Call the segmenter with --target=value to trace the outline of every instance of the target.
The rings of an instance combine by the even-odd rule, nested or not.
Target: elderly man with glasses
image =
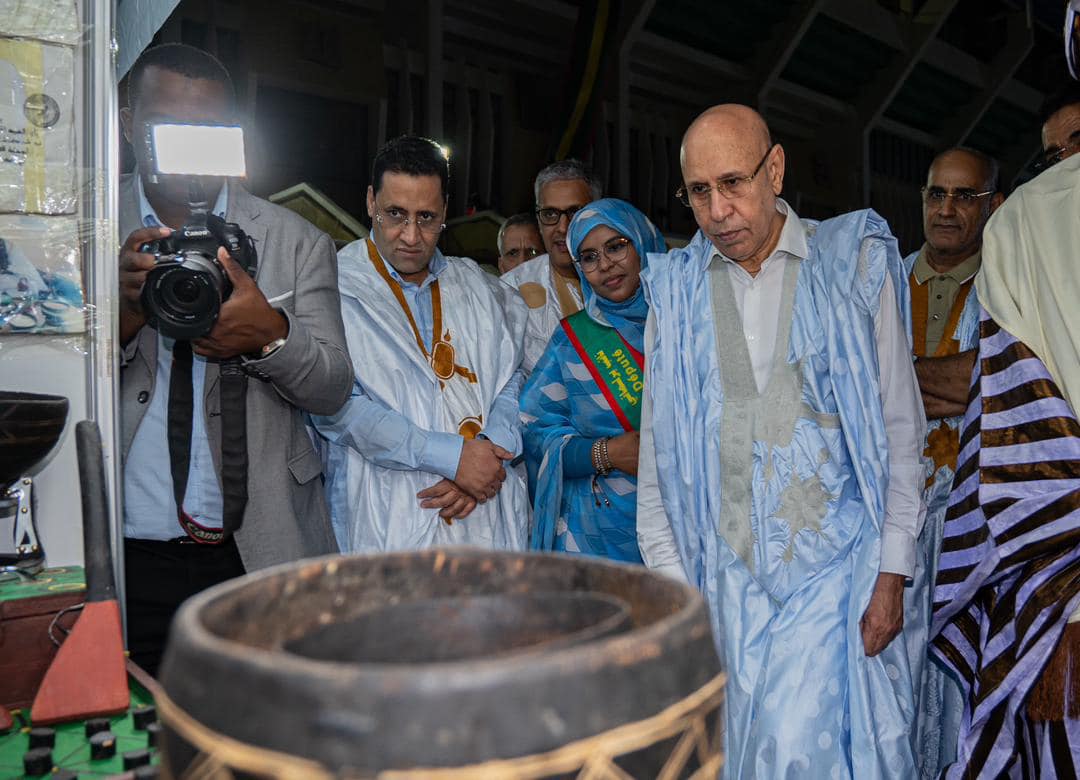
[[[520,367],[527,308],[516,293],[467,258],[445,257],[436,246],[446,215],[450,163],[436,142],[405,135],[386,144],[375,157],[367,199],[372,235],[343,248],[338,255],[342,313],[356,376],[351,398],[337,415],[312,418],[317,430],[326,439],[327,491],[335,533],[342,551],[378,551],[458,544],[521,550],[527,539],[528,496],[523,479],[504,465],[522,452],[517,400],[523,379]]]
[[[842,777],[911,778],[917,773],[911,731],[914,709],[910,654],[903,638],[905,584],[914,573],[924,471],[920,453],[926,426],[897,293],[907,295],[900,257],[885,221],[869,210],[815,223],[801,220],[780,196],[786,156],[757,112],[739,104],[710,108],[693,122],[682,140],[680,198],[691,208],[700,229],[686,248],[653,257],[644,277],[650,308],[645,347],[646,374],[639,458],[638,540],[645,563],[699,587],[710,608],[718,651],[728,673],[725,778]]]
[[[923,493],[928,512],[919,540],[918,563],[911,593],[913,607],[905,633],[912,650],[917,706],[917,756],[925,776],[936,776],[940,768],[953,761],[964,701],[958,684],[940,668],[917,651],[925,646],[931,613],[932,590],[941,551],[942,528],[956,470],[963,413],[967,404],[979,335],[979,306],[973,283],[980,266],[983,231],[992,213],[1005,199],[998,190],[999,166],[995,159],[973,149],[953,148],[939,154],[931,163],[922,193],[924,245],[903,261],[909,282],[913,353],[928,424],[924,455],[934,468]]]
[[[566,244],[568,226],[575,213],[587,204],[602,197],[601,183],[580,161],[569,159],[550,164],[539,172],[534,183],[537,222],[546,253],[526,262],[502,276],[503,281],[518,289],[530,309],[525,341],[524,371],[530,373],[543,354],[553,333],[562,319],[578,312],[584,307],[580,281]]]

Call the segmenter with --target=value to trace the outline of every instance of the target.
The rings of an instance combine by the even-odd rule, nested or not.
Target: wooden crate
[[[29,707],[57,648],[49,638],[49,626],[60,610],[83,603],[85,590],[82,567],[44,569],[34,580],[11,579],[0,582],[0,705],[11,709]],[[77,610],[63,616],[58,625],[69,630],[79,615]]]

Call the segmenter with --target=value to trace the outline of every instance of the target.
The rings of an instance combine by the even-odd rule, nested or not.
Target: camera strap
[[[192,352],[190,342],[177,340],[174,345],[170,380],[167,419],[167,433],[171,475],[179,522],[186,534],[198,543],[212,545],[222,543],[240,527],[247,501],[246,392],[247,379],[237,358],[220,363],[220,392],[222,435],[221,458],[221,480],[223,496],[222,529],[207,528],[196,522],[183,508],[190,466],[192,420],[193,416]]]
[[[221,444],[221,478],[223,490],[223,531],[227,538],[241,527],[248,497],[248,462],[246,416],[246,400],[247,378],[239,358],[233,358],[220,362],[220,396],[222,431]]]

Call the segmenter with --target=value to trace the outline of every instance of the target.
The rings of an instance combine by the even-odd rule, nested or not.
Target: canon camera
[[[194,340],[206,335],[211,331],[219,315],[221,306],[230,296],[233,287],[217,256],[218,247],[224,247],[232,259],[252,277],[256,267],[256,251],[251,238],[236,224],[227,222],[213,214],[205,214],[205,224],[187,225],[165,237],[145,244],[140,251],[156,256],[156,265],[148,273],[142,292],[142,304],[148,323],[163,335],[178,340]]]

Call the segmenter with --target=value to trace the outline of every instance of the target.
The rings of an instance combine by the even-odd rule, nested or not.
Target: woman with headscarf
[[[579,210],[568,226],[567,244],[582,282],[585,309],[560,323],[522,392],[523,435],[534,513],[531,548],[591,554],[621,561],[641,562],[636,535],[636,480],[639,427],[644,375],[643,340],[648,308],[640,282],[640,272],[646,267],[648,254],[667,251],[662,237],[646,216],[627,202],[604,198]]]

